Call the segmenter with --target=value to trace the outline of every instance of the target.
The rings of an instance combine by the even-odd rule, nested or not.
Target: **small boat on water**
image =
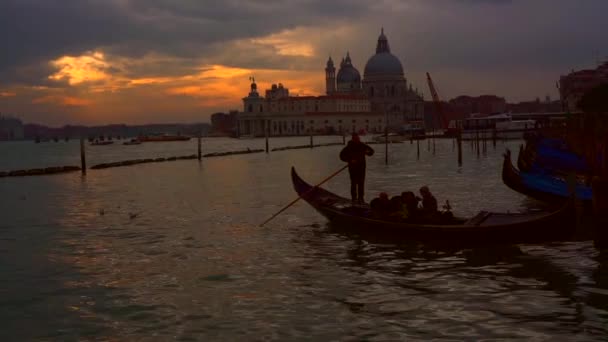
[[[96,146],[110,145],[114,143],[114,141],[109,140],[99,141],[101,140],[96,140],[92,142],[91,141],[91,145]]]
[[[165,134],[163,135],[148,135],[140,136],[139,135],[138,140],[142,142],[159,142],[180,141],[187,141],[191,139],[191,138],[187,136],[177,135],[171,135]]]
[[[373,137],[372,140],[378,143],[385,143],[388,137],[388,142],[391,143],[402,143],[402,142],[410,140],[410,138],[396,133],[389,133],[389,134],[385,136],[385,134],[380,134]]]
[[[138,139],[130,139],[130,140],[123,143],[123,145],[140,145],[142,142]]]
[[[592,197],[592,188],[575,181],[573,185],[569,185],[565,179],[559,178],[553,175],[547,174],[528,172],[524,172],[515,168],[512,163],[511,157],[511,153],[508,149],[504,156],[502,174],[502,178],[505,185],[514,190],[521,193],[538,200],[549,203],[560,203],[572,197],[571,187],[575,189],[576,198],[583,201],[587,205],[591,205]]]
[[[536,122],[533,120],[514,120],[509,113],[490,115],[486,116],[477,114],[473,114],[468,118],[461,120],[452,120],[449,124],[446,133],[447,136],[455,136],[460,128],[461,136],[463,140],[487,139],[522,139],[525,133],[531,131],[535,130]]]
[[[334,225],[341,229],[377,236],[386,235],[392,239],[403,238],[410,240],[452,243],[459,244],[516,243],[555,241],[569,238],[573,232],[575,226],[573,205],[572,201],[565,201],[558,210],[551,212],[513,213],[494,213],[483,211],[468,219],[455,219],[450,222],[439,224],[431,224],[408,222],[404,220],[380,219],[371,215],[371,207],[366,204],[353,206],[351,200],[337,195],[319,187],[315,187],[307,183],[299,177],[293,167],[291,173],[293,186],[298,195],[329,220]]]

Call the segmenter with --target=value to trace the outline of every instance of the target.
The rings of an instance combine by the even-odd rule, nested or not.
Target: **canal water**
[[[54,340],[177,340],[181,341],[246,340],[451,340],[604,341],[608,338],[608,255],[595,249],[590,241],[468,249],[446,249],[415,243],[369,241],[329,229],[326,220],[301,201],[261,229],[258,225],[295,197],[288,172],[293,165],[304,179],[314,183],[343,166],[338,157],[341,146],[203,159],[202,163],[190,160],[92,171],[84,178],[79,173],[23,178],[0,178],[0,341]],[[464,166],[458,167],[452,140],[438,140],[435,156],[422,140],[418,160],[416,142],[390,145],[388,166],[384,165],[384,145],[374,145],[377,154],[368,159],[367,200],[382,190],[394,194],[428,185],[441,202],[448,198],[456,215],[471,215],[480,210],[523,211],[543,206],[503,186],[500,176],[502,154],[507,146],[517,152],[519,142],[489,144],[487,154],[478,155],[464,142]],[[0,170],[79,164],[78,142],[38,144],[20,142],[0,144]],[[196,141],[179,143],[86,147],[90,163],[196,153]],[[204,153],[264,147],[264,140],[237,140],[218,138],[203,141]],[[349,196],[348,175],[344,172],[326,184],[331,191]],[[309,138],[271,139],[272,147],[307,144]],[[341,141],[340,137],[324,137],[317,142]]]

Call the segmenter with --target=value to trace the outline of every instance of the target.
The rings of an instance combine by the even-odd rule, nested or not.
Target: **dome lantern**
[[[404,75],[403,67],[399,59],[390,52],[390,48],[388,40],[384,33],[383,28],[377,42],[376,54],[369,59],[364,70],[364,77],[395,77],[402,78]]]

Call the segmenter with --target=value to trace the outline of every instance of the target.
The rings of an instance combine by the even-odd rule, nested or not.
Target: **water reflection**
[[[412,329],[418,333],[410,337],[424,338],[441,337],[475,339],[486,338],[549,338],[555,334],[584,334],[585,338],[601,340],[608,332],[604,324],[608,312],[607,297],[597,298],[580,289],[582,284],[589,284],[589,277],[601,270],[594,267],[582,270],[576,266],[592,255],[586,255],[591,248],[590,244],[559,244],[548,246],[510,246],[456,250],[444,249],[418,244],[378,244],[319,227],[319,231],[309,234],[307,241],[315,252],[329,258],[332,254],[323,240],[348,239],[348,248],[334,259],[341,269],[353,274],[347,279],[354,279],[351,293],[334,299],[354,314],[372,317],[381,316],[402,328]],[[590,266],[601,267],[602,263],[592,262]],[[593,281],[591,287],[603,286]],[[504,329],[505,323],[513,328]],[[604,289],[598,292],[608,294]],[[591,308],[598,313],[590,313]],[[355,339],[365,335],[355,335]]]

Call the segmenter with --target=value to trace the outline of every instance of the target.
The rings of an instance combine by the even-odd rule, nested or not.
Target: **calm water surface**
[[[428,245],[379,243],[331,231],[325,220],[304,203],[299,203],[263,228],[256,226],[294,198],[288,171],[293,164],[304,179],[315,182],[342,166],[337,157],[340,146],[205,159],[202,163],[185,161],[92,171],[83,179],[78,173],[41,177],[0,179],[0,341],[50,340],[155,340],[204,341],[215,340],[451,340],[602,341],[608,340],[608,254],[598,252],[589,241],[458,250],[437,249]],[[380,191],[399,192],[428,184],[440,200],[449,199],[458,215],[470,215],[481,209],[518,211],[541,206],[506,188],[499,179],[503,143],[478,159],[465,142],[465,166],[458,168],[451,141],[437,141],[437,154],[433,156],[422,141],[420,161],[416,157],[416,144],[397,144],[390,147],[390,166],[384,166],[384,147],[376,145],[376,155],[368,160],[368,199]],[[78,143],[12,143],[0,144],[0,170],[78,163]],[[147,157],[193,154],[195,141],[186,143],[88,148],[90,163]],[[263,140],[206,139],[205,152],[263,147]],[[326,184],[328,189],[347,196],[349,179],[346,172]],[[306,144],[308,138],[270,140],[276,146]],[[507,145],[517,151],[518,142]]]

